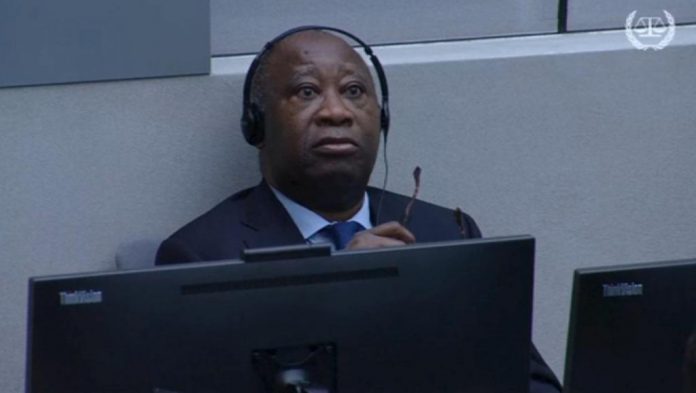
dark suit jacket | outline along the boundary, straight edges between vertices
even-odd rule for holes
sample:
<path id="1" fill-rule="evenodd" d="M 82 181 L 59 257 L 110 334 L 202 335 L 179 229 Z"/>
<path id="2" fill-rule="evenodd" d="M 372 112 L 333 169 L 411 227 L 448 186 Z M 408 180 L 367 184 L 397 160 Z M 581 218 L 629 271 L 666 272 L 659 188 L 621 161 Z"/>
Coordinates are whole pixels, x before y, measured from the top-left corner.
<path id="1" fill-rule="evenodd" d="M 156 265 L 164 264 L 231 259 L 239 259 L 242 249 L 288 245 L 305 244 L 304 239 L 285 209 L 264 181 L 257 186 L 238 192 L 179 230 L 161 244 L 157 254 Z M 414 235 L 418 242 L 427 242 L 482 237 L 479 229 L 471 217 L 463 213 L 463 231 L 459 228 L 452 210 L 421 201 L 415 201 L 407 227 Z M 385 191 L 381 205 L 380 218 L 376 217 L 382 190 L 368 187 L 371 220 L 376 225 L 390 221 L 400 221 L 409 201 L 408 197 Z M 530 367 L 530 393 L 549 393 L 560 392 L 560 384 L 532 344 Z"/>

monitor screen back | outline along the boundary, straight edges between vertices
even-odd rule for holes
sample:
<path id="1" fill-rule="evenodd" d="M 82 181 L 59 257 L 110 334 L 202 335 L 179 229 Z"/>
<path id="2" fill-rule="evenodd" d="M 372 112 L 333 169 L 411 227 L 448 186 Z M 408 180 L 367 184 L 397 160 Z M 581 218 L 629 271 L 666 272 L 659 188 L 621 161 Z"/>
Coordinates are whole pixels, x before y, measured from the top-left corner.
<path id="1" fill-rule="evenodd" d="M 287 350 L 282 361 L 288 364 L 307 362 L 303 349 L 330 346 L 334 392 L 524 392 L 528 387 L 534 240 L 528 237 L 434 243 L 369 251 L 345 252 L 326 257 L 251 263 L 227 262 L 188 264 L 144 270 L 30 279 L 30 295 L 27 388 L 28 393 L 165 392 L 261 392 L 265 389 L 253 362 L 255 354 Z"/>
<path id="2" fill-rule="evenodd" d="M 696 393 L 696 335 L 696 260 L 607 267 L 577 270 L 575 274 L 567 352 L 565 376 L 565 391 L 571 393 Z"/>

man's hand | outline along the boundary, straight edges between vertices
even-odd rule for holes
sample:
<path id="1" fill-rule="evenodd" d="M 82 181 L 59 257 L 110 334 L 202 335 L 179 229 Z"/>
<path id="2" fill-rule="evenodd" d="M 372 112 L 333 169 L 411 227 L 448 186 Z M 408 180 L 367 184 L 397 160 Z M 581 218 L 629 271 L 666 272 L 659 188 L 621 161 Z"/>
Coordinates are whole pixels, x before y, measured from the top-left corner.
<path id="1" fill-rule="evenodd" d="M 416 239 L 412 233 L 399 223 L 395 221 L 391 221 L 361 232 L 356 233 L 345 249 L 367 249 L 384 247 L 405 245 L 414 243 Z"/>

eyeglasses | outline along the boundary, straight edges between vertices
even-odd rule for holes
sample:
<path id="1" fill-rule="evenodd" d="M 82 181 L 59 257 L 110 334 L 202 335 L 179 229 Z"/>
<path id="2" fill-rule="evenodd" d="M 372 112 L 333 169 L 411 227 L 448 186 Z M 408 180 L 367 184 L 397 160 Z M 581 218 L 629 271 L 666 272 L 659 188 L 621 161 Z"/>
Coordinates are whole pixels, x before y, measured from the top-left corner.
<path id="1" fill-rule="evenodd" d="M 455 211 L 454 209 L 455 220 L 459 228 L 462 238 L 468 238 L 468 232 L 464 225 L 464 214 L 460 208 L 456 207 Z"/>
<path id="2" fill-rule="evenodd" d="M 411 212 L 412 207 L 417 197 L 420 187 L 420 180 L 421 168 L 418 166 L 416 166 L 413 172 L 413 176 L 415 184 L 415 188 L 412 196 L 409 202 L 406 207 L 403 215 L 401 220 L 401 224 L 405 227 L 410 218 Z"/>
<path id="3" fill-rule="evenodd" d="M 421 169 L 419 166 L 416 166 L 413 172 L 414 184 L 415 182 L 415 188 L 411 198 L 408 203 L 404 211 L 401 221 L 401 225 L 406 226 L 410 218 L 413 205 L 418 195 L 420 187 L 420 183 Z M 463 211 L 458 207 L 454 211 L 455 220 L 459 228 L 461 236 L 464 238 L 468 238 L 468 231 L 465 225 L 465 220 Z"/>

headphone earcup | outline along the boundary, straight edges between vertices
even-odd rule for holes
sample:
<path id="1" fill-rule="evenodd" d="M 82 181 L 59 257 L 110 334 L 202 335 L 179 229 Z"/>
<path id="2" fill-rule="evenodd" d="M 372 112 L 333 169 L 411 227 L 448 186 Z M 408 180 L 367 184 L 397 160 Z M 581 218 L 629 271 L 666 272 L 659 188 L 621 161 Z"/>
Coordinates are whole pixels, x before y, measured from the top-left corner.
<path id="1" fill-rule="evenodd" d="M 241 128 L 246 141 L 251 145 L 256 146 L 264 140 L 264 125 L 263 112 L 259 110 L 258 106 L 255 104 L 251 104 L 248 109 L 243 115 L 241 119 Z"/>

